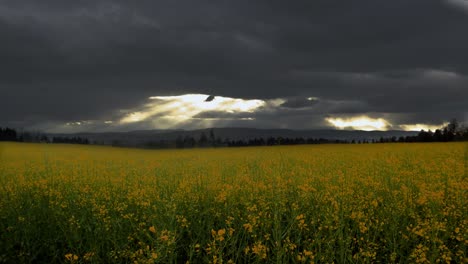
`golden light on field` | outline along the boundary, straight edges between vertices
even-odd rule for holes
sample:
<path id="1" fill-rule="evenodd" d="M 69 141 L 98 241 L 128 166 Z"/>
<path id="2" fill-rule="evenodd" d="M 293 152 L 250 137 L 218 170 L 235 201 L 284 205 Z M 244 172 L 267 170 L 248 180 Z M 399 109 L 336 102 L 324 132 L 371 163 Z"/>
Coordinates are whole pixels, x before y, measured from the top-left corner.
<path id="1" fill-rule="evenodd" d="M 378 119 L 371 118 L 364 116 L 358 116 L 360 117 L 344 118 L 335 118 L 331 117 L 324 119 L 335 127 L 340 129 L 344 129 L 349 128 L 349 129 L 369 131 L 376 130 L 383 130 L 383 131 L 387 130 L 392 125 L 388 121 L 382 118 L 376 118 Z"/>
<path id="2" fill-rule="evenodd" d="M 185 121 L 198 115 L 204 112 L 216 111 L 217 112 L 233 113 L 252 112 L 266 104 L 264 100 L 248 100 L 244 99 L 219 96 L 215 96 L 212 98 L 205 94 L 185 94 L 187 95 L 173 96 L 158 96 L 150 97 L 151 102 L 145 105 L 142 110 L 132 112 L 123 117 L 120 121 L 121 124 L 139 122 L 155 117 L 169 118 L 173 119 L 174 123 Z"/>

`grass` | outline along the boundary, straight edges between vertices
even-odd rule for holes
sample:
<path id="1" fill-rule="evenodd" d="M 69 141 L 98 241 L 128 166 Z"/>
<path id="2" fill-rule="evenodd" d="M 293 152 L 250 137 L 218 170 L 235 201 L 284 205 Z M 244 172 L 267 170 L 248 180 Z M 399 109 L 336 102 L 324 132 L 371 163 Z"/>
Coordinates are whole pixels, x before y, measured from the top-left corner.
<path id="1" fill-rule="evenodd" d="M 397 144 L 329 145 L 177 150 L 145 150 L 90 146 L 0 143 L 0 263 L 186 263 L 377 263 L 467 263 L 468 218 L 467 143 Z"/>

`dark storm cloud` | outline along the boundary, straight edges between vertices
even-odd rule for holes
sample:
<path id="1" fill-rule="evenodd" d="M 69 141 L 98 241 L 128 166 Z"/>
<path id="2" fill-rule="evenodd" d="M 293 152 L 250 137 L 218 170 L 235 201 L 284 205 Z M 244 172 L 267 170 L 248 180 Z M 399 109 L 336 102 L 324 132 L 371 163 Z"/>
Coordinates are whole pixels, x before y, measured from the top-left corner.
<path id="1" fill-rule="evenodd" d="M 273 112 L 258 112 L 255 125 L 277 123 L 284 126 L 301 128 L 307 118 L 320 125 L 327 114 L 374 114 L 391 118 L 396 122 L 438 123 L 450 117 L 466 118 L 468 91 L 468 33 L 468 12 L 462 0 L 441 0 L 347 1 L 327 0 L 283 2 L 278 0 L 250 1 L 121 1 L 5 0 L 0 3 L 0 121 L 26 127 L 33 124 L 82 120 L 113 120 L 121 117 L 118 111 L 136 108 L 151 96 L 199 93 L 250 99 L 265 99 L 284 98 L 285 102 Z"/>
<path id="2" fill-rule="evenodd" d="M 318 103 L 318 98 L 310 97 L 306 98 L 302 97 L 296 98 L 298 97 L 294 98 L 287 98 L 285 102 L 280 105 L 281 106 L 287 108 L 305 108 L 310 107 L 317 103 Z"/>

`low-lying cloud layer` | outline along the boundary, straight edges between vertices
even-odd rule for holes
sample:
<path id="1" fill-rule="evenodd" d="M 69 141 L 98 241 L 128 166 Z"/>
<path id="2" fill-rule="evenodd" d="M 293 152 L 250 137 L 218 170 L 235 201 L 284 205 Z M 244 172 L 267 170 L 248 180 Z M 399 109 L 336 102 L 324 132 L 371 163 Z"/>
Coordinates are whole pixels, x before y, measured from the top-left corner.
<path id="1" fill-rule="evenodd" d="M 58 132 L 97 131 L 118 131 L 158 129 L 191 129 L 215 127 L 250 127 L 273 128 L 297 128 L 307 129 L 328 128 L 371 131 L 376 130 L 404 130 L 408 131 L 433 130 L 443 127 L 446 123 L 434 125 L 430 124 L 401 124 L 397 123 L 400 118 L 394 114 L 370 113 L 368 115 L 344 114 L 339 110 L 353 105 L 353 102 L 329 101 L 314 97 L 300 99 L 296 97 L 290 98 L 280 98 L 263 100 L 257 99 L 248 100 L 203 94 L 187 94 L 178 96 L 157 96 L 149 97 L 145 103 L 134 108 L 124 109 L 114 114 L 116 120 L 83 120 L 61 124 L 47 124 L 49 130 Z M 290 127 L 289 124 L 297 124 L 296 126 Z"/>
<path id="2" fill-rule="evenodd" d="M 348 120 L 365 117 L 371 120 L 385 120 L 388 124 L 385 129 L 406 129 L 437 126 L 454 117 L 468 122 L 468 66 L 466 62 L 468 57 L 468 15 L 466 1 L 460 0 L 331 1 L 327 0 L 286 2 L 282 1 L 190 1 L 186 0 L 140 1 L 135 2 L 118 0 L 74 1 L 53 0 L 33 1 L 4 0 L 0 4 L 0 59 L 0 125 L 56 131 L 160 129 L 165 128 L 193 128 L 211 126 L 238 126 L 306 129 L 335 127 L 330 120 Z M 184 101 L 188 95 L 215 96 L 215 101 L 194 104 Z M 246 109 L 240 109 L 239 102 L 252 102 Z M 359 128 L 350 124 L 347 128 Z"/>

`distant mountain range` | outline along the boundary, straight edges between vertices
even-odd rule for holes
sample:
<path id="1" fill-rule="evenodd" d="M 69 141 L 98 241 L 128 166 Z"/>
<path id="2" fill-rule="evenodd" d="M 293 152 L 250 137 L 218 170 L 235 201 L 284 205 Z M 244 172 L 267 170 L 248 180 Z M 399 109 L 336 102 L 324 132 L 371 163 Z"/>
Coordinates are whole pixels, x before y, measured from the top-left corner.
<path id="1" fill-rule="evenodd" d="M 186 130 L 147 130 L 123 132 L 80 133 L 70 134 L 55 134 L 51 133 L 47 134 L 50 137 L 76 137 L 87 138 L 91 143 L 96 142 L 100 144 L 115 144 L 131 146 L 142 146 L 149 142 L 168 141 L 174 141 L 180 137 L 192 137 L 198 140 L 204 132 L 208 137 L 212 130 L 216 138 L 235 140 L 246 140 L 258 138 L 280 137 L 287 138 L 312 138 L 317 139 L 321 138 L 331 140 L 353 140 L 357 141 L 361 140 L 379 140 L 381 137 L 386 138 L 417 135 L 418 132 L 393 130 L 389 131 L 371 131 L 349 130 L 301 130 L 279 129 L 234 128 L 207 128 L 209 129 Z"/>

